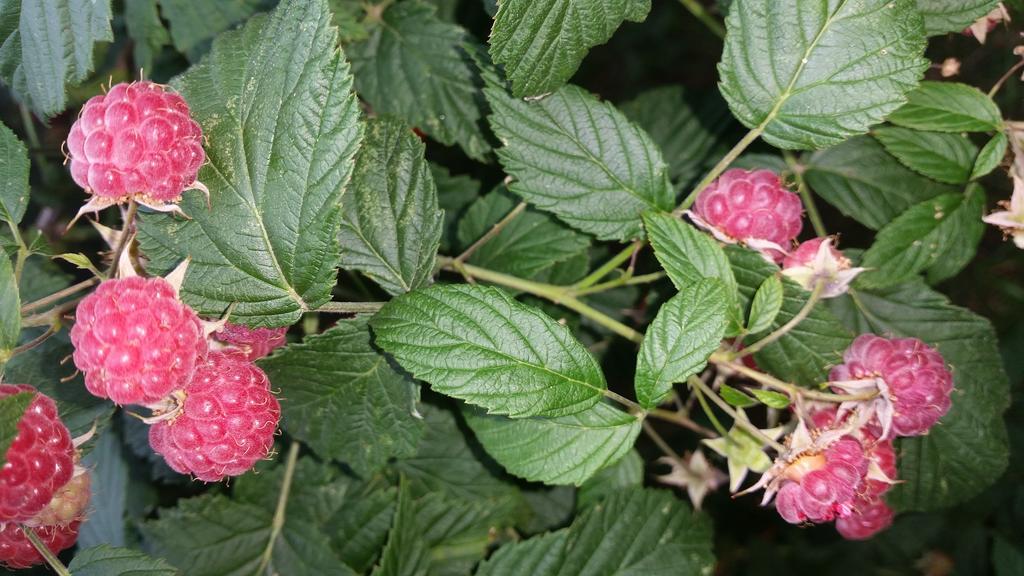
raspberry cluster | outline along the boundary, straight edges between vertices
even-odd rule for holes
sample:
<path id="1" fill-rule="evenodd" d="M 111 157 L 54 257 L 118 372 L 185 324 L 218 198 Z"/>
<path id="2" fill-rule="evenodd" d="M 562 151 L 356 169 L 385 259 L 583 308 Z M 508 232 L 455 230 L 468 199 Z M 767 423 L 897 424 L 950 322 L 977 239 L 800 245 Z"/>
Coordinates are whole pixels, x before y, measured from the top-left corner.
<path id="1" fill-rule="evenodd" d="M 203 188 L 197 182 L 198 170 L 205 160 L 201 128 L 190 116 L 189 106 L 180 95 L 168 91 L 165 86 L 146 81 L 116 84 L 106 94 L 93 97 L 83 107 L 67 138 L 67 144 L 72 178 L 93 197 L 85 210 L 93 211 L 132 199 L 158 209 L 180 200 L 183 191 L 190 188 Z"/>
<path id="2" fill-rule="evenodd" d="M 266 375 L 252 362 L 284 343 L 286 329 L 252 329 L 238 325 L 202 322 L 194 311 L 179 299 L 176 284 L 163 278 L 144 278 L 133 275 L 105 281 L 79 304 L 71 337 L 75 349 L 73 359 L 84 375 L 90 393 L 123 404 L 141 404 L 154 410 L 149 443 L 174 470 L 211 482 L 245 473 L 270 453 L 281 412 Z M 219 342 L 212 343 L 206 335 L 212 331 Z M 176 283 L 183 273 L 172 273 Z"/>
<path id="3" fill-rule="evenodd" d="M 799 196 L 784 187 L 775 173 L 764 169 L 752 171 L 732 169 L 723 173 L 719 178 L 700 193 L 689 216 L 695 224 L 710 231 L 720 241 L 731 243 L 742 243 L 757 250 L 776 263 L 781 261 L 801 231 L 803 208 Z"/>
<path id="4" fill-rule="evenodd" d="M 0 566 L 23 568 L 42 563 L 43 559 L 24 533 L 25 527 L 32 530 L 55 554 L 73 545 L 77 539 L 78 527 L 87 509 L 90 493 L 90 477 L 88 471 L 74 466 L 78 456 L 68 429 L 59 418 L 56 405 L 52 399 L 25 385 L 0 385 L 0 398 L 24 392 L 34 393 L 34 398 L 16 426 L 18 431 L 6 454 L 3 467 L 0 471 Z"/>

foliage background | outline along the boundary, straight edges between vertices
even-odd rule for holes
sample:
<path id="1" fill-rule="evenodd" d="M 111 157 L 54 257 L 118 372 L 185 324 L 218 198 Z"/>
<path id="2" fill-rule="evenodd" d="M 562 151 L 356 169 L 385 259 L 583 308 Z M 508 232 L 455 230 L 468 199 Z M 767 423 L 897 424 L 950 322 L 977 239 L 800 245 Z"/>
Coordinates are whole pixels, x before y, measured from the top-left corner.
<path id="1" fill-rule="evenodd" d="M 937 287 L 954 301 L 986 317 L 995 323 L 1015 402 L 1006 416 L 1012 449 L 1010 466 L 996 484 L 977 497 L 946 512 L 902 514 L 891 530 L 867 543 L 844 542 L 830 529 L 797 529 L 781 524 L 773 510 L 758 508 L 756 496 L 732 500 L 723 489 L 709 496 L 704 506 L 715 522 L 715 550 L 720 574 L 991 574 L 1024 574 L 1024 351 L 1024 255 L 988 226 L 975 259 L 958 275 Z M 0 119 L 32 148 L 32 204 L 24 222 L 42 231 L 54 253 L 101 250 L 103 245 L 89 226 L 77 226 L 65 235 L 64 226 L 83 198 L 62 165 L 61 145 L 81 103 L 99 90 L 100 83 L 130 79 L 137 66 L 145 66 L 147 78 L 166 82 L 204 54 L 213 35 L 273 6 L 273 0 L 232 0 L 208 4 L 186 0 L 160 0 L 161 21 L 147 21 L 143 15 L 156 8 L 155 0 L 114 2 L 111 43 L 97 43 L 95 70 L 68 92 L 67 110 L 44 122 L 31 118 L 6 91 L 0 97 Z M 204 510 L 188 510 L 179 524 L 146 524 L 158 507 L 171 507 L 201 492 L 232 493 L 250 507 L 232 511 L 231 521 L 244 522 L 274 506 L 263 497 L 262 486 L 275 481 L 274 470 L 224 487 L 192 484 L 167 472 L 159 462 L 146 457 L 139 425 L 129 418 L 116 418 L 94 449 L 95 477 L 94 512 L 81 537 L 86 544 L 108 542 L 164 552 L 187 553 L 187 542 L 163 551 L 153 544 L 160 531 L 188 530 L 188 518 L 203 517 Z M 683 86 L 694 101 L 715 90 L 721 42 L 676 1 L 655 0 L 645 23 L 625 23 L 607 43 L 591 50 L 571 82 L 630 111 L 629 101 L 648 90 L 669 85 Z M 1024 2 L 1007 2 L 1014 20 L 990 33 L 986 46 L 960 34 L 932 37 L 927 54 L 935 64 L 951 56 L 963 61 L 959 80 L 986 89 L 1020 58 L 1011 54 L 1024 29 Z M 472 161 L 463 150 L 427 139 L 427 157 L 433 163 L 477 181 L 459 180 L 470 194 L 489 190 L 504 178 L 499 166 Z M 456 22 L 477 39 L 486 39 L 491 22 L 487 0 L 433 0 L 439 20 Z M 25 293 L 43 295 L 50 286 L 86 275 L 68 264 L 37 264 Z M 844 246 L 867 246 L 871 240 L 869 232 L 825 203 L 818 203 L 831 230 L 842 234 Z M 295 507 L 315 506 L 317 498 L 351 498 L 317 491 L 318 485 L 330 486 L 330 474 L 304 458 L 299 477 L 308 500 Z M 555 515 L 534 520 L 556 527 L 564 523 L 567 490 L 531 491 L 532 507 Z M 631 379 L 632 349 L 620 343 L 607 348 L 601 361 L 609 382 Z M 1024 85 L 1013 78 L 995 98 L 1007 119 L 1023 117 Z M 361 14 L 355 2 L 333 0 L 337 22 L 357 45 L 366 33 L 351 14 Z M 712 163 L 745 132 L 731 119 L 707 152 Z M 343 272 L 339 296 L 373 300 L 383 294 Z M 649 293 L 623 291 L 609 296 L 608 308 L 636 306 L 657 297 L 658 286 Z M 999 170 L 983 181 L 990 200 L 1009 197 L 1008 180 Z M 351 519 L 324 519 L 328 538 L 340 538 Z M 655 448 L 641 441 L 637 447 L 647 461 L 659 456 Z M 19 369 L 63 375 L 58 367 L 39 365 Z M 668 437 L 682 449 L 693 444 L 692 437 Z M 720 125 L 722 116 L 707 115 L 703 121 Z M 210 6 L 208 15 L 191 12 L 201 4 Z M 427 403 L 445 404 L 424 389 Z M 296 339 L 313 324 L 293 328 Z M 767 146 L 750 151 L 773 153 Z M 346 48 L 351 59 L 360 50 Z M 299 543 L 304 534 L 288 534 Z M 360 505 L 373 506 L 369 496 Z M 290 552 L 302 555 L 301 545 Z"/>

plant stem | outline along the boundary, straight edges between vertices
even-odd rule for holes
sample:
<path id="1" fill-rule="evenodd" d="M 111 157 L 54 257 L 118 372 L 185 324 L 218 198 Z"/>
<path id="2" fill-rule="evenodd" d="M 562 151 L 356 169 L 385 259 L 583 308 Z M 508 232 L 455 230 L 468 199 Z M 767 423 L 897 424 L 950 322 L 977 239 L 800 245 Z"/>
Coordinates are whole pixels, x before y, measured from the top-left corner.
<path id="1" fill-rule="evenodd" d="M 694 16 L 701 22 L 715 35 L 721 39 L 725 38 L 726 32 L 725 27 L 697 0 L 680 0 L 681 4 Z"/>
<path id="2" fill-rule="evenodd" d="M 113 253 L 113 258 L 107 274 L 107 278 L 114 278 L 118 270 L 119 262 L 122 255 L 127 248 L 132 236 L 131 230 L 137 213 L 138 206 L 134 199 L 129 200 L 127 211 L 123 219 L 122 229 Z"/>
<path id="3" fill-rule="evenodd" d="M 439 257 L 438 261 L 442 267 L 458 272 L 468 279 L 477 279 L 536 295 L 573 310 L 615 333 L 633 342 L 640 343 L 643 339 L 643 334 L 591 307 L 570 294 L 572 287 L 563 287 L 531 281 L 491 270 L 458 262 L 451 258 Z"/>
<path id="4" fill-rule="evenodd" d="M 73 576 L 69 570 L 39 538 L 32 528 L 23 525 L 21 528 L 29 541 L 50 567 L 60 576 Z"/>
<path id="5" fill-rule="evenodd" d="M 290 445 L 286 460 L 285 469 L 278 500 L 272 523 L 270 536 L 266 547 L 261 557 L 261 561 L 255 573 L 260 574 L 269 566 L 273 553 L 274 545 L 282 530 L 286 520 L 285 516 L 292 482 L 294 475 L 300 446 L 298 442 L 294 441 Z"/>
<path id="6" fill-rule="evenodd" d="M 670 411 L 657 408 L 654 408 L 647 411 L 649 416 L 668 422 L 673 423 L 688 429 L 708 438 L 714 438 L 718 436 L 715 432 L 697 423 L 680 413 Z"/>
<path id="7" fill-rule="evenodd" d="M 7 223 L 13 238 L 18 246 L 18 249 L 13 272 L 16 282 L 20 280 L 25 262 L 30 254 L 29 249 L 25 242 L 18 226 L 9 221 Z"/>
<path id="8" fill-rule="evenodd" d="M 604 396 L 629 409 L 633 414 L 645 414 L 646 410 L 641 406 L 635 402 L 609 389 L 604 389 L 603 394 Z"/>
<path id="9" fill-rule="evenodd" d="M 75 308 L 78 302 L 82 300 L 85 296 L 82 296 L 61 304 L 44 312 L 31 315 L 23 318 L 21 324 L 23 328 L 38 326 L 48 326 L 59 320 L 63 314 Z"/>
<path id="10" fill-rule="evenodd" d="M 332 301 L 326 303 L 315 309 L 310 311 L 315 312 L 345 314 L 376 313 L 384 306 L 385 302 L 336 302 Z"/>
<path id="11" fill-rule="evenodd" d="M 94 277 L 83 281 L 45 297 L 22 306 L 21 313 L 24 314 L 58 301 L 64 298 L 75 294 L 96 284 L 99 280 Z"/>
<path id="12" fill-rule="evenodd" d="M 713 355 L 711 361 L 719 366 L 732 371 L 768 387 L 785 392 L 792 396 L 800 396 L 806 399 L 837 403 L 852 401 L 868 400 L 876 396 L 878 392 L 871 392 L 853 395 L 835 394 L 802 387 L 782 381 L 772 376 L 750 368 L 739 362 L 722 361 Z"/>
<path id="13" fill-rule="evenodd" d="M 32 340 L 15 348 L 11 351 L 8 359 L 33 349 L 44 343 L 48 339 L 59 331 L 60 323 L 57 321 L 47 328 L 48 329 Z"/>
<path id="14" fill-rule="evenodd" d="M 627 273 L 616 279 L 597 284 L 587 288 L 579 289 L 573 289 L 566 291 L 574 296 L 580 296 L 598 293 L 623 286 L 644 284 L 654 282 L 668 276 L 664 271 L 635 276 L 631 276 Z"/>
<path id="15" fill-rule="evenodd" d="M 504 217 L 500 221 L 496 223 L 482 236 L 478 239 L 463 252 L 454 259 L 461 263 L 466 261 L 476 250 L 488 242 L 500 233 L 502 229 L 523 212 L 527 207 L 527 202 L 520 202 Z"/>
<path id="16" fill-rule="evenodd" d="M 572 286 L 577 290 L 582 290 L 592 286 L 609 274 L 621 264 L 630 259 L 633 255 L 642 245 L 642 241 L 636 241 L 625 248 L 587 276 Z"/>
<path id="17" fill-rule="evenodd" d="M 800 310 L 785 324 L 773 332 L 756 342 L 735 353 L 734 358 L 740 358 L 753 354 L 763 349 L 772 343 L 777 341 L 807 318 L 819 300 L 824 289 L 825 282 L 818 279 L 808 299 Z"/>
<path id="18" fill-rule="evenodd" d="M 671 214 L 678 217 L 690 207 L 702 191 L 724 172 L 741 153 L 761 135 L 766 124 L 762 124 L 748 132 L 708 173 L 696 186 L 693 190 Z"/>
<path id="19" fill-rule="evenodd" d="M 991 98 L 995 96 L 1008 79 L 1012 76 L 1024 66 L 1024 58 L 1021 61 L 1017 63 L 1001 76 L 987 94 Z"/>
<path id="20" fill-rule="evenodd" d="M 728 438 L 728 432 L 711 409 L 701 389 L 694 388 L 692 389 L 693 393 L 705 414 L 711 422 L 713 426 L 720 436 Z"/>
<path id="21" fill-rule="evenodd" d="M 809 219 L 817 236 L 821 237 L 829 235 L 828 234 L 809 188 L 806 183 L 803 175 L 804 167 L 800 165 L 795 156 L 789 150 L 783 150 L 783 155 L 786 162 L 795 178 L 798 188 L 798 192 L 801 197 Z"/>
<path id="22" fill-rule="evenodd" d="M 761 441 L 763 445 L 769 446 L 780 453 L 786 450 L 785 446 L 764 434 L 763 432 L 747 420 L 745 416 L 740 415 L 727 403 L 716 394 L 699 378 L 695 376 L 691 376 L 687 381 L 694 389 L 702 392 L 711 399 L 714 403 L 734 420 L 734 424 Z"/>
<path id="23" fill-rule="evenodd" d="M 642 426 L 644 431 L 664 454 L 678 463 L 683 465 L 683 460 L 679 454 L 661 437 L 649 422 L 643 421 Z"/>

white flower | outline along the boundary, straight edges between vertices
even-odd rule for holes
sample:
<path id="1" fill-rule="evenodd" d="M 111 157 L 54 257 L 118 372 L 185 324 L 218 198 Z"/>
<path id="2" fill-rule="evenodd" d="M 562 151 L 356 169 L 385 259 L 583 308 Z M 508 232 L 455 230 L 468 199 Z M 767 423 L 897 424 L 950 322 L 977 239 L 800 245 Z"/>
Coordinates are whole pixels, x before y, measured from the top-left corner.
<path id="1" fill-rule="evenodd" d="M 1017 247 L 1024 249 L 1024 180 L 1013 173 L 1014 188 L 1010 202 L 1002 201 L 998 203 L 1005 210 L 994 212 L 982 218 L 984 222 L 1000 227 L 1006 237 L 1012 236 Z"/>
<path id="2" fill-rule="evenodd" d="M 803 243 L 785 258 L 782 273 L 808 290 L 813 290 L 818 283 L 822 281 L 821 298 L 832 298 L 846 293 L 850 284 L 865 268 L 851 267 L 851 262 L 832 246 L 833 237 L 811 239 Z"/>

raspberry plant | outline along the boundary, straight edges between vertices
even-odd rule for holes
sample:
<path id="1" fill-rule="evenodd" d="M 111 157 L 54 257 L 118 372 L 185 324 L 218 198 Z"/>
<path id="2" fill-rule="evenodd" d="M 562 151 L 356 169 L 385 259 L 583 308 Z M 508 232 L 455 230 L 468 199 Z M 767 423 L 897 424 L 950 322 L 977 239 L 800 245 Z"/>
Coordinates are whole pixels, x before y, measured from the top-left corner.
<path id="1" fill-rule="evenodd" d="M 370 574 L 472 575 L 971 573 L 1017 574 L 1024 562 L 1019 408 L 1009 394 L 1024 372 L 1015 350 L 1024 339 L 1019 246 L 1024 246 L 1024 129 L 1019 121 L 1022 2 L 983 0 L 680 0 L 257 0 L 234 2 L 187 0 L 40 0 L 0 8 L 4 125 L 0 134 L 0 401 L 0 569 L 14 573 L 243 575 Z"/>

